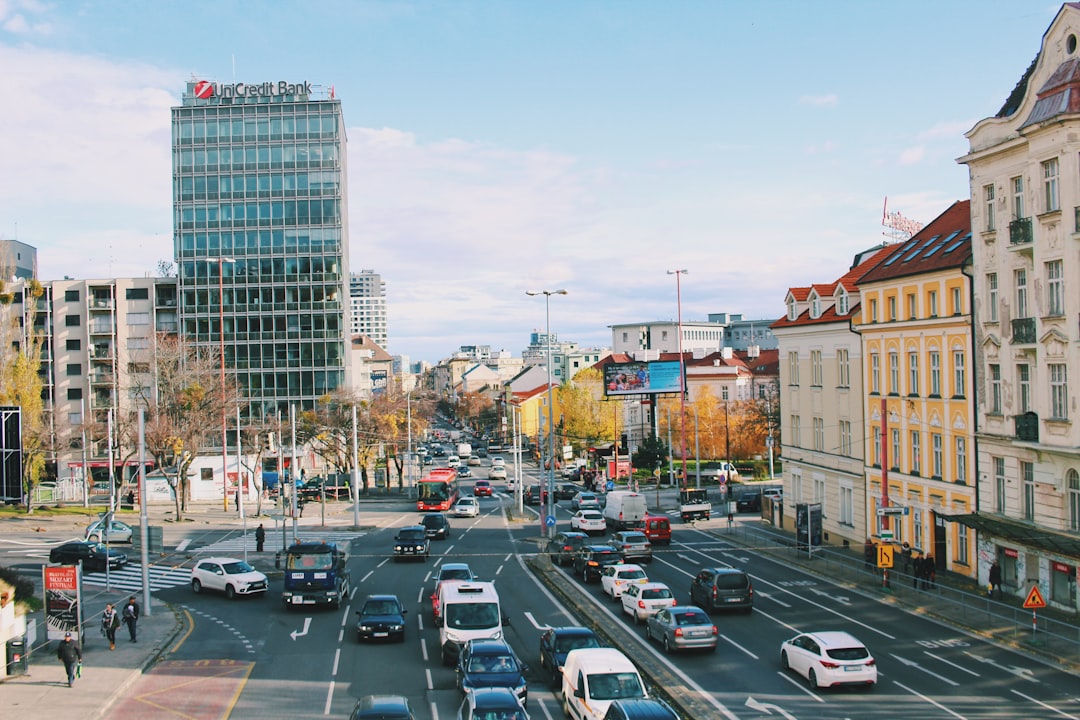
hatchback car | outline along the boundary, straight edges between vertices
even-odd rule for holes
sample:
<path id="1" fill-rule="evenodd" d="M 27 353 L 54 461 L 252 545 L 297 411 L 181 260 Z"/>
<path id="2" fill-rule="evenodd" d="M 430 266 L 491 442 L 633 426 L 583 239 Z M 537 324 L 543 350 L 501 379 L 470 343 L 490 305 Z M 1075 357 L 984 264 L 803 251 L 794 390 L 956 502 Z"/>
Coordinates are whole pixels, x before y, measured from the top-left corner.
<path id="1" fill-rule="evenodd" d="M 599 497 L 595 493 L 587 492 L 579 492 L 571 499 L 571 506 L 574 511 L 585 509 L 601 510 Z"/>
<path id="2" fill-rule="evenodd" d="M 508 644 L 500 640 L 471 640 L 464 645 L 459 656 L 456 675 L 458 688 L 464 693 L 468 693 L 477 688 L 490 687 L 505 687 L 511 689 L 523 706 L 527 706 L 527 685 L 523 674 L 524 669 Z"/>
<path id="3" fill-rule="evenodd" d="M 126 553 L 98 542 L 88 541 L 72 541 L 50 549 L 49 562 L 68 565 L 74 565 L 82 561 L 84 570 L 88 571 L 99 570 L 104 571 L 107 565 L 109 569 L 116 570 L 127 564 L 128 560 Z"/>
<path id="4" fill-rule="evenodd" d="M 748 613 L 753 610 L 753 586 L 749 575 L 744 571 L 732 568 L 702 568 L 692 581 L 690 591 L 691 602 L 710 612 L 723 608 L 738 609 Z"/>
<path id="5" fill-rule="evenodd" d="M 451 508 L 451 514 L 456 517 L 478 517 L 480 513 L 480 506 L 478 500 L 473 497 L 462 497 Z"/>
<path id="6" fill-rule="evenodd" d="M 876 662 L 864 644 L 848 633 L 839 631 L 804 633 L 784 642 L 781 646 L 780 664 L 785 670 L 790 669 L 807 679 L 811 688 L 828 687 L 839 685 L 875 685 L 877 681 L 877 671 Z"/>
<path id="7" fill-rule="evenodd" d="M 606 520 L 602 514 L 596 510 L 578 510 L 571 518 L 570 524 L 572 529 L 586 533 L 590 535 L 605 535 L 607 527 Z"/>
<path id="8" fill-rule="evenodd" d="M 383 595 L 370 595 L 366 597 L 360 610 L 356 611 L 358 618 L 356 628 L 358 641 L 383 639 L 403 642 L 405 638 L 405 616 L 407 612 L 395 595 L 385 594 Z"/>
<path id="9" fill-rule="evenodd" d="M 525 491 L 524 500 L 525 504 L 532 505 L 540 505 L 546 494 L 539 485 L 532 485 Z"/>
<path id="10" fill-rule="evenodd" d="M 89 525 L 86 530 L 86 540 L 95 542 L 122 543 L 132 543 L 133 531 L 131 526 L 115 519 L 108 523 L 102 518 Z"/>
<path id="11" fill-rule="evenodd" d="M 529 715 L 521 705 L 513 691 L 509 688 L 492 687 L 488 688 L 477 688 L 467 694 L 460 707 L 457 716 L 457 720 L 491 720 L 495 717 L 499 720 L 529 720 Z"/>
<path id="12" fill-rule="evenodd" d="M 661 609 L 676 606 L 676 599 L 674 594 L 666 584 L 655 582 L 648 582 L 641 584 L 631 584 L 625 587 L 621 599 L 623 611 L 632 616 L 638 625 Z"/>
<path id="13" fill-rule="evenodd" d="M 443 513 L 428 513 L 422 517 L 421 523 L 425 528 L 427 538 L 444 540 L 450 538 L 450 525 L 446 517 Z"/>
<path id="14" fill-rule="evenodd" d="M 628 584 L 643 584 L 649 582 L 647 575 L 642 567 L 638 565 L 621 563 L 605 567 L 601 572 L 601 590 L 613 600 L 619 600 Z"/>
<path id="15" fill-rule="evenodd" d="M 552 563 L 560 566 L 564 566 L 573 562 L 573 557 L 579 548 L 588 541 L 589 537 L 586 533 L 575 531 L 558 533 L 547 543 L 547 552 Z"/>
<path id="16" fill-rule="evenodd" d="M 427 559 L 430 549 L 430 542 L 427 537 L 427 530 L 423 525 L 403 526 L 395 536 L 393 549 L 395 562 L 401 559 L 414 558 L 423 561 Z"/>
<path id="17" fill-rule="evenodd" d="M 756 490 L 743 492 L 736 500 L 736 510 L 739 512 L 756 512 L 761 510 L 761 492 Z"/>
<path id="18" fill-rule="evenodd" d="M 642 562 L 650 562 L 652 558 L 652 547 L 648 538 L 641 530 L 623 530 L 615 533 L 611 539 L 611 544 L 618 550 L 624 561 L 629 562 L 635 561 Z"/>
<path id="19" fill-rule="evenodd" d="M 489 497 L 493 495 L 494 491 L 490 481 L 488 480 L 479 479 L 475 481 L 473 491 L 474 496 L 479 497 Z"/>
<path id="20" fill-rule="evenodd" d="M 718 629 L 705 611 L 696 606 L 677 606 L 661 609 L 646 620 L 645 634 L 648 639 L 658 641 L 668 653 L 678 650 L 700 648 L 715 652 L 718 642 Z"/>
<path id="21" fill-rule="evenodd" d="M 573 650 L 587 648 L 601 648 L 600 640 L 592 630 L 584 627 L 567 626 L 569 627 L 549 627 L 542 633 L 540 641 L 540 664 L 542 669 L 549 674 L 553 685 L 561 682 L 561 672 L 568 653 Z"/>
<path id="22" fill-rule="evenodd" d="M 268 589 L 267 576 L 256 570 L 246 562 L 240 559 L 221 557 L 213 557 L 199 560 L 192 569 L 191 586 L 193 592 L 198 593 L 205 589 L 223 592 L 230 600 L 239 595 L 261 594 L 264 598 Z"/>
<path id="23" fill-rule="evenodd" d="M 503 457 L 496 455 L 491 457 L 491 467 L 505 467 L 505 461 Z"/>
<path id="24" fill-rule="evenodd" d="M 609 545 L 583 545 L 578 551 L 574 559 L 574 570 L 586 583 L 598 580 L 604 567 L 622 562 L 622 558 L 615 548 Z"/>
<path id="25" fill-rule="evenodd" d="M 458 476 L 463 478 L 472 476 L 472 472 L 468 465 L 462 464 L 456 468 Z"/>
<path id="26" fill-rule="evenodd" d="M 613 701 L 604 716 L 603 720 L 679 720 L 678 714 L 665 702 L 657 698 L 626 698 Z"/>
<path id="27" fill-rule="evenodd" d="M 556 496 L 558 500 L 572 500 L 580 490 L 579 486 L 572 483 L 560 483 L 556 489 Z"/>
<path id="28" fill-rule="evenodd" d="M 389 695 L 370 695 L 359 698 L 350 716 L 350 720 L 415 720 L 415 716 L 412 711 L 407 699 L 403 696 Z"/>

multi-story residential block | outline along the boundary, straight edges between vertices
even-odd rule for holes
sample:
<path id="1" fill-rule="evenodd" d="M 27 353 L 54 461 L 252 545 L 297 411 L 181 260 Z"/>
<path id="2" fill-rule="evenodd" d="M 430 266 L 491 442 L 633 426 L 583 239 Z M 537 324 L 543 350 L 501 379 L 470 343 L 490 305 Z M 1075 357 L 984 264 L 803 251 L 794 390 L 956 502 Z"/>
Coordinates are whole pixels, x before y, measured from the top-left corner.
<path id="1" fill-rule="evenodd" d="M 37 248 L 17 240 L 0 238 L 0 267 L 4 272 L 5 280 L 14 278 L 23 279 L 29 279 L 37 277 Z"/>
<path id="2" fill-rule="evenodd" d="M 951 516 L 966 516 L 976 508 L 973 427 L 974 408 L 969 361 L 972 354 L 971 327 L 971 255 L 970 202 L 957 202 L 907 241 L 896 245 L 857 281 L 863 312 L 855 327 L 862 337 L 864 414 L 868 441 L 866 464 L 868 535 L 897 543 L 908 542 L 914 551 L 933 558 L 936 568 L 974 577 L 977 570 L 975 536 L 964 523 L 949 522 Z M 878 508 L 899 506 L 907 515 L 879 515 Z"/>
<path id="3" fill-rule="evenodd" d="M 862 544 L 871 525 L 868 510 L 864 461 L 866 429 L 863 395 L 863 355 L 861 339 L 852 329 L 866 309 L 859 303 L 859 279 L 892 250 L 888 247 L 874 249 L 857 255 L 849 271 L 835 282 L 790 288 L 785 300 L 787 315 L 773 323 L 772 330 L 778 342 L 781 453 L 785 460 L 785 496 L 783 525 L 794 529 L 795 507 L 798 503 L 821 504 L 823 541 L 841 545 Z"/>
<path id="4" fill-rule="evenodd" d="M 649 322 L 612 325 L 612 352 L 617 353 L 635 354 L 641 351 L 653 351 L 657 353 L 671 353 L 701 351 L 707 353 L 720 351 L 725 346 L 726 326 L 718 322 L 682 321 L 682 345 L 678 344 L 680 324 L 675 319 Z"/>
<path id="5" fill-rule="evenodd" d="M 580 361 L 579 349 L 577 343 L 571 342 L 560 342 L 554 332 L 550 336 L 551 373 L 560 385 L 574 374 L 569 370 L 569 362 L 571 357 Z M 538 365 L 546 366 L 548 362 L 549 340 L 546 333 L 534 331 L 530 334 L 530 343 L 522 352 L 522 358 L 525 366 Z"/>
<path id="6" fill-rule="evenodd" d="M 709 313 L 708 318 L 709 322 L 716 322 L 726 327 L 725 338 L 726 346 L 745 352 L 759 352 L 769 350 L 774 350 L 778 347 L 776 338 L 771 331 L 772 319 L 745 319 L 741 313 Z"/>
<path id="7" fill-rule="evenodd" d="M 1065 3 L 1044 35 L 1038 54 L 999 112 L 980 121 L 967 133 L 969 152 L 958 161 L 969 167 L 976 304 L 974 316 L 976 361 L 971 369 L 976 378 L 978 459 L 981 486 L 977 511 L 962 521 L 979 531 L 981 565 L 980 580 L 985 583 L 990 560 L 998 560 L 1005 590 L 1022 595 L 1036 582 L 1050 605 L 1077 610 L 1077 568 L 1080 564 L 1080 416 L 1075 395 L 1080 369 L 1080 175 L 1080 118 L 1075 101 L 1080 91 L 1080 3 Z"/>
<path id="8" fill-rule="evenodd" d="M 310 83 L 223 84 L 201 81 L 188 83 L 180 106 L 172 108 L 174 254 L 179 274 L 181 334 L 216 353 L 223 346 L 225 363 L 249 402 L 244 412 L 255 418 L 288 416 L 290 405 L 300 410 L 313 408 L 318 398 L 348 384 L 348 264 L 346 135 L 340 100 L 327 93 L 313 91 Z"/>
<path id="9" fill-rule="evenodd" d="M 350 275 L 349 288 L 350 316 L 350 332 L 352 336 L 363 335 L 369 338 L 384 350 L 388 349 L 388 335 L 386 285 L 380 275 L 371 270 L 361 270 Z"/>

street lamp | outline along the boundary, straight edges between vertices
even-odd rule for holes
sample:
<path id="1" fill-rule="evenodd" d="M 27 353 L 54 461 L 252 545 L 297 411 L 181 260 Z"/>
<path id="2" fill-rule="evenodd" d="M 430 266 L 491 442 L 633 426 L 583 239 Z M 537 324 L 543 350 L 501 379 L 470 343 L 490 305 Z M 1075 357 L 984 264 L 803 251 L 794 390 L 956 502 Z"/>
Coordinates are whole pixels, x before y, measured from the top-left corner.
<path id="1" fill-rule="evenodd" d="M 219 317 L 219 334 L 220 378 L 222 405 L 222 451 L 223 473 L 223 510 L 228 511 L 227 446 L 227 415 L 225 409 L 225 353 L 224 330 L 223 289 L 223 268 L 225 263 L 234 263 L 235 259 L 225 256 L 221 256 L 214 258 L 207 258 L 207 262 L 214 262 L 218 263 Z"/>
<path id="2" fill-rule="evenodd" d="M 675 275 L 677 283 L 678 340 L 678 347 L 680 374 L 680 433 L 682 468 L 682 489 L 686 489 L 687 484 L 686 435 L 685 420 L 686 380 L 683 349 L 683 329 L 681 315 L 681 275 L 688 274 L 686 268 L 676 270 L 668 270 L 666 274 Z"/>
<path id="3" fill-rule="evenodd" d="M 550 324 L 550 296 L 555 295 L 566 295 L 567 291 L 563 289 L 551 291 L 547 290 L 533 291 L 526 291 L 527 295 L 532 296 L 545 295 L 546 321 L 547 369 L 548 377 L 548 430 L 549 434 L 548 487 L 546 513 L 546 517 L 554 517 L 554 468 L 555 456 L 554 433 L 552 372 L 552 354 Z M 548 537 L 554 537 L 556 527 L 552 524 L 548 529 Z"/>

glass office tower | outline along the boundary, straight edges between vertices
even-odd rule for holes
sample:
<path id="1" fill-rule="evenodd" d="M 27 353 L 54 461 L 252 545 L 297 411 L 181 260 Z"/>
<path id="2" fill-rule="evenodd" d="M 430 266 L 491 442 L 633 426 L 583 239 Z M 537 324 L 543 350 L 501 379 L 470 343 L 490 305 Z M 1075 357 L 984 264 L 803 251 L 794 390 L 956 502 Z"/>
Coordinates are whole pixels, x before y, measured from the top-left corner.
<path id="1" fill-rule="evenodd" d="M 313 407 L 317 398 L 347 383 L 347 335 L 349 330 L 346 134 L 340 101 L 330 93 L 313 92 L 310 83 L 225 84 L 189 81 L 180 106 L 172 108 L 174 247 L 179 283 L 181 333 L 194 342 L 224 350 L 224 364 L 250 402 L 244 414 L 260 420 L 276 415 L 287 418 L 290 403 L 299 410 Z"/>

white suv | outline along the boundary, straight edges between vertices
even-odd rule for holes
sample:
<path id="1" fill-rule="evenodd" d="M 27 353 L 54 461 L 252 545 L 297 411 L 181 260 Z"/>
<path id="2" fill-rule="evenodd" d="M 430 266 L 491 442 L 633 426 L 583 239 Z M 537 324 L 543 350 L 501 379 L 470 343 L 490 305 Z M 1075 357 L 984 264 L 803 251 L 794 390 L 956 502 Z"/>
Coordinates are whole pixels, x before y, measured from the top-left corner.
<path id="1" fill-rule="evenodd" d="M 239 595 L 266 594 L 268 585 L 266 576 L 242 560 L 233 558 L 213 557 L 198 561 L 192 571 L 191 585 L 193 592 L 200 593 L 204 588 L 221 592 L 231 599 Z"/>

